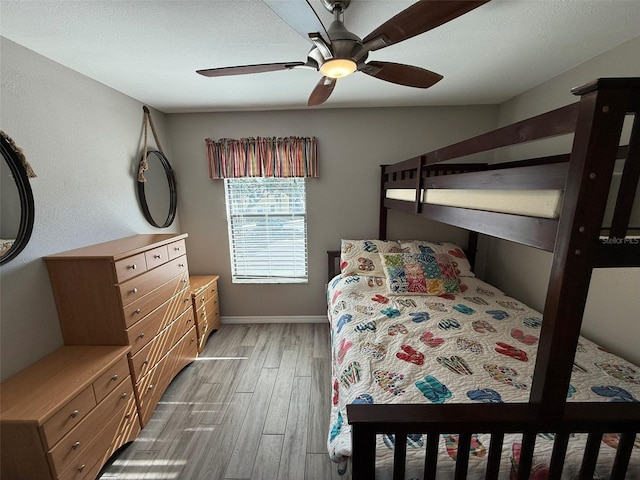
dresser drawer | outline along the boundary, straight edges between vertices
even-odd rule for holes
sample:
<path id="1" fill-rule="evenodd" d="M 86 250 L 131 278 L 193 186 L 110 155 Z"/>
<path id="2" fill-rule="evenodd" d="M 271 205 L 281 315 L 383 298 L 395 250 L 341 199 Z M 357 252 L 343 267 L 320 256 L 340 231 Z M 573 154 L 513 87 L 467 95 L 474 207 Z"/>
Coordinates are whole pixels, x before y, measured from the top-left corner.
<path id="1" fill-rule="evenodd" d="M 185 254 L 186 252 L 186 243 L 184 239 L 180 240 L 167 245 L 169 258 L 171 260 Z"/>
<path id="2" fill-rule="evenodd" d="M 209 323 L 205 320 L 205 321 L 201 323 L 197 323 L 196 329 L 197 327 L 198 347 L 198 352 L 202 352 L 208 338 L 210 331 L 210 327 Z"/>
<path id="3" fill-rule="evenodd" d="M 140 381 L 136 383 L 136 391 L 140 420 L 143 427 L 145 426 L 152 414 L 156 406 L 158 401 L 155 397 L 155 393 L 160 390 L 160 397 L 163 391 L 159 384 L 163 377 L 162 372 L 166 363 L 167 355 L 165 354 L 160 360 Z"/>
<path id="4" fill-rule="evenodd" d="M 165 263 L 169 260 L 168 253 L 168 249 L 166 245 L 144 252 L 147 268 L 150 270 Z"/>
<path id="5" fill-rule="evenodd" d="M 123 356 L 118 362 L 96 380 L 93 383 L 93 387 L 96 400 L 97 403 L 101 402 L 104 398 L 125 380 L 129 377 L 130 373 L 127 358 Z"/>
<path id="6" fill-rule="evenodd" d="M 49 449 L 86 416 L 96 404 L 93 387 L 89 386 L 61 408 L 48 420 L 43 424 L 42 428 L 47 448 Z"/>
<path id="7" fill-rule="evenodd" d="M 112 440 L 112 444 L 104 457 L 105 461 L 119 448 L 123 445 L 134 440 L 138 435 L 141 429 L 141 425 L 139 419 L 137 411 L 137 406 L 134 396 L 129 401 L 129 403 L 126 408 L 122 413 L 121 419 L 115 435 Z"/>
<path id="8" fill-rule="evenodd" d="M 58 480 L 84 480 L 89 479 L 94 480 L 99 473 L 102 467 L 103 462 L 97 460 L 93 465 L 89 466 L 87 464 L 83 463 L 71 466 L 66 470 L 59 476 L 58 475 Z"/>
<path id="9" fill-rule="evenodd" d="M 193 326 L 185 335 L 181 337 L 171 349 L 141 381 L 136 384 L 139 402 L 139 413 L 142 425 L 146 425 L 153 412 L 155 407 L 171 381 L 178 372 L 196 358 L 197 354 L 197 345 L 196 330 Z"/>
<path id="10" fill-rule="evenodd" d="M 143 273 L 147 270 L 144 252 L 136 255 L 129 257 L 123 259 L 115 262 L 115 266 L 117 282 L 120 283 Z"/>
<path id="11" fill-rule="evenodd" d="M 134 378 L 135 384 L 161 359 L 180 337 L 182 337 L 193 325 L 193 315 L 191 309 L 189 309 L 163 330 L 144 347 L 131 356 L 130 362 Z"/>
<path id="12" fill-rule="evenodd" d="M 200 289 L 194 294 L 195 306 L 197 308 L 203 305 L 207 302 L 214 297 L 217 297 L 218 293 L 217 288 L 217 281 L 212 281 L 211 283 Z"/>
<path id="13" fill-rule="evenodd" d="M 185 309 L 191 301 L 188 286 L 188 274 L 185 272 L 170 280 L 144 296 L 124 307 L 123 312 L 126 329 L 127 328 L 139 321 L 160 305 L 164 300 L 173 296 L 177 292 L 182 292 L 182 300 Z"/>
<path id="14" fill-rule="evenodd" d="M 197 325 L 202 325 L 206 324 L 207 320 L 207 312 L 205 304 L 199 306 L 196 311 L 196 319 Z"/>
<path id="15" fill-rule="evenodd" d="M 122 418 L 120 411 L 124 412 L 126 408 L 134 398 L 133 389 L 130 376 L 126 376 L 124 381 L 101 402 L 77 425 L 54 446 L 48 454 L 52 464 L 58 476 L 71 465 L 75 463 L 79 465 L 83 464 L 92 464 L 93 460 L 83 459 L 80 463 L 78 459 L 83 457 L 90 445 L 96 438 L 96 432 L 100 432 L 106 423 L 115 423 L 112 432 L 116 430 Z M 105 453 L 110 450 L 112 438 L 108 438 L 102 445 L 96 445 L 96 452 Z"/>
<path id="16" fill-rule="evenodd" d="M 141 298 L 182 273 L 188 279 L 188 268 L 186 256 L 182 256 L 175 259 L 148 272 L 144 275 L 134 278 L 117 286 L 121 301 L 123 306 L 127 306 L 132 302 Z M 184 282 L 185 286 L 189 281 Z"/>
<path id="17" fill-rule="evenodd" d="M 131 355 L 135 354 L 147 344 L 180 314 L 189 309 L 189 305 L 185 303 L 183 295 L 180 293 L 174 296 L 144 318 L 126 330 L 128 341 L 131 346 Z"/>
<path id="18" fill-rule="evenodd" d="M 107 455 L 110 449 L 111 442 L 116 434 L 121 419 L 119 415 L 105 420 L 107 421 L 103 429 L 94 431 L 93 438 L 83 451 L 78 454 L 70 463 L 68 467 L 58 476 L 58 480 L 82 480 L 87 479 L 94 480 L 97 476 L 104 462 L 108 459 Z"/>

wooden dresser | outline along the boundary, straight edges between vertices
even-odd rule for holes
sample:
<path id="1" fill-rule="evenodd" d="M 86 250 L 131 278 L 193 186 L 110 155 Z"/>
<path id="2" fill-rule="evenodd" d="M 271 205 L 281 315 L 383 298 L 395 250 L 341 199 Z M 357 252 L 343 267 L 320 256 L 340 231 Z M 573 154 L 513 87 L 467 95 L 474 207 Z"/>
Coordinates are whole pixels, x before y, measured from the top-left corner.
<path id="1" fill-rule="evenodd" d="M 190 281 L 192 302 L 194 315 L 196 320 L 196 325 L 198 340 L 198 352 L 202 352 L 209 335 L 220 328 L 220 311 L 217 282 L 220 277 L 217 275 L 190 275 Z"/>
<path id="2" fill-rule="evenodd" d="M 148 234 L 133 236 L 45 257 L 57 308 L 65 345 L 126 345 L 131 347 L 128 357 L 142 427 L 146 425 L 163 393 L 175 375 L 197 357 L 197 338 L 190 291 L 185 239 L 187 234 Z"/>
<path id="3" fill-rule="evenodd" d="M 117 448 L 137 437 L 140 428 L 127 357 L 128 347 L 106 346 L 68 346 L 60 349 L 6 380 L 0 387 L 0 424 L 1 478 L 9 480 L 57 479 L 66 480 L 94 479 L 105 462 Z"/>

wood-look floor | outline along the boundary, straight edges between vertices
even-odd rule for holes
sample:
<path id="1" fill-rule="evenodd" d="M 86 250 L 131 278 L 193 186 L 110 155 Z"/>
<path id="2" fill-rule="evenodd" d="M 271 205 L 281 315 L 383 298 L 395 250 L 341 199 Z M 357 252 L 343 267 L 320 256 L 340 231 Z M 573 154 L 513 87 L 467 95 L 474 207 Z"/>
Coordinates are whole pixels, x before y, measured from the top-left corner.
<path id="1" fill-rule="evenodd" d="M 227 479 L 302 480 L 349 479 L 337 475 L 335 465 L 328 458 L 326 445 L 331 397 L 329 332 L 327 324 L 254 324 L 250 325 L 223 325 L 219 331 L 213 334 L 197 360 L 183 370 L 173 381 L 163 396 L 152 418 L 136 440 L 115 454 L 98 478 L 102 480 L 126 479 L 145 480 L 223 480 Z"/>

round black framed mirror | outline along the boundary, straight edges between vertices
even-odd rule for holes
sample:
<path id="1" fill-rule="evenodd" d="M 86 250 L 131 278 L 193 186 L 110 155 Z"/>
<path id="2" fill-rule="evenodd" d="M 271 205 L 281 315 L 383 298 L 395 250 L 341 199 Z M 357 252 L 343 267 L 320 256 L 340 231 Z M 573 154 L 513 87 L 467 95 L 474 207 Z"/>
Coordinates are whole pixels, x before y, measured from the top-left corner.
<path id="1" fill-rule="evenodd" d="M 138 195 L 143 213 L 147 221 L 152 225 L 159 228 L 165 228 L 170 226 L 173 222 L 176 214 L 177 204 L 177 197 L 176 184 L 174 174 L 169 162 L 165 156 L 159 151 L 148 151 L 146 155 L 147 168 L 144 172 L 145 182 L 138 181 Z"/>
<path id="2" fill-rule="evenodd" d="M 35 210 L 33 195 L 26 168 L 22 159 L 22 154 L 17 151 L 12 141 L 3 133 L 0 137 L 0 148 L 4 161 L 1 166 L 1 188 L 0 217 L 1 221 L 0 228 L 0 264 L 4 264 L 17 256 L 25 247 L 30 239 L 33 227 Z"/>

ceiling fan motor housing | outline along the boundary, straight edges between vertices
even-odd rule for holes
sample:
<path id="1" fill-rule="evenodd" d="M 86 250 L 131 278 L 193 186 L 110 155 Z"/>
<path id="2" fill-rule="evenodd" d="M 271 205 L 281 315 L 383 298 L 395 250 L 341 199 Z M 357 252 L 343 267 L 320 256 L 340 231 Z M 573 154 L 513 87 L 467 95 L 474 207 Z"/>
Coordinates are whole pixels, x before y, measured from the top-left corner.
<path id="1" fill-rule="evenodd" d="M 347 8 L 352 0 L 321 0 L 324 6 L 329 12 L 334 13 L 335 9 L 339 8 L 343 13 Z"/>

